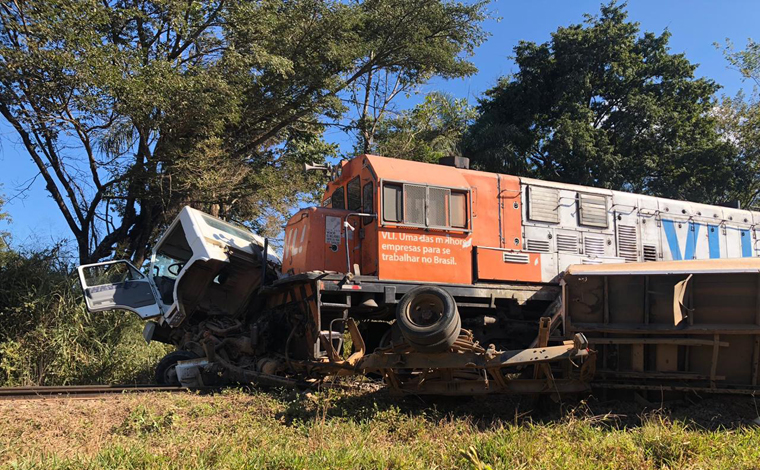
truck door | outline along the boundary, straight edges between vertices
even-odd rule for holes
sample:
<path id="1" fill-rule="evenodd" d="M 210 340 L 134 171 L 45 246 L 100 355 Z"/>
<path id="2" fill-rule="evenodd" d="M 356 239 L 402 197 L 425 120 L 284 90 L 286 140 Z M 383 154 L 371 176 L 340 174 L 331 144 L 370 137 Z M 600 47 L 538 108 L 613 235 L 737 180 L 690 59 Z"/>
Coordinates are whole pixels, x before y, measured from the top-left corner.
<path id="1" fill-rule="evenodd" d="M 149 279 L 130 263 L 122 260 L 85 265 L 78 267 L 78 273 L 88 311 L 95 312 L 118 309 L 128 310 L 136 313 L 143 319 L 159 316 L 161 312 Z"/>

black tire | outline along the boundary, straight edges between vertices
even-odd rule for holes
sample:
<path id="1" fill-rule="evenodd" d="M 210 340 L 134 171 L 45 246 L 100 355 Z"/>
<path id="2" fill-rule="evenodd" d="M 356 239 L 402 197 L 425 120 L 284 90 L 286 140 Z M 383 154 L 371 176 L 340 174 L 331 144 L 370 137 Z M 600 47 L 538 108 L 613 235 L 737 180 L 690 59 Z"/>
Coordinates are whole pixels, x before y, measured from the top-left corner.
<path id="1" fill-rule="evenodd" d="M 176 364 L 180 361 L 198 358 L 197 355 L 189 351 L 180 350 L 169 353 L 160 360 L 155 371 L 155 380 L 157 384 L 168 386 L 176 386 L 180 385 L 175 370 Z"/>
<path id="2" fill-rule="evenodd" d="M 453 297 L 443 289 L 433 286 L 420 286 L 409 291 L 401 300 L 397 307 L 396 314 L 397 325 L 407 342 L 418 351 L 429 353 L 445 351 L 451 347 L 458 337 L 461 327 L 461 320 Z"/>

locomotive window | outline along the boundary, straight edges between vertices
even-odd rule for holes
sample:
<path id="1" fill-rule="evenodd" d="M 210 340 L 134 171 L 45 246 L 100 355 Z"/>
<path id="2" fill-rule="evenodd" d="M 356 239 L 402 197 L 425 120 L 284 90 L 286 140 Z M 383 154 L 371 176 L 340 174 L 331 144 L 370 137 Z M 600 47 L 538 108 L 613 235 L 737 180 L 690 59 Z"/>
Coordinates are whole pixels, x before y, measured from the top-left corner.
<path id="1" fill-rule="evenodd" d="M 409 224 L 422 225 L 426 225 L 425 208 L 426 210 L 426 192 L 427 188 L 425 186 L 413 185 L 404 185 L 404 191 L 405 195 L 404 200 L 404 222 Z"/>
<path id="2" fill-rule="evenodd" d="M 373 183 L 369 182 L 363 186 L 363 192 L 362 199 L 363 201 L 362 212 L 369 214 L 371 214 L 374 212 L 373 205 Z"/>
<path id="3" fill-rule="evenodd" d="M 448 220 L 449 200 L 450 190 L 439 188 L 428 188 L 428 221 L 427 225 L 432 226 L 443 227 L 448 226 Z"/>
<path id="4" fill-rule="evenodd" d="M 401 222 L 403 219 L 402 203 L 403 199 L 402 194 L 403 194 L 401 185 L 383 184 L 383 220 L 390 222 Z"/>
<path id="5" fill-rule="evenodd" d="M 358 176 L 353 179 L 347 184 L 347 194 L 348 210 L 357 211 L 361 209 L 361 190 L 359 176 Z"/>
<path id="6" fill-rule="evenodd" d="M 450 196 L 450 226 L 457 228 L 466 228 L 467 224 L 466 195 L 465 193 L 456 192 L 452 192 Z"/>
<path id="7" fill-rule="evenodd" d="M 333 193 L 331 198 L 332 204 L 332 208 L 345 209 L 345 197 L 344 188 L 341 186 L 336 189 Z"/>
<path id="8" fill-rule="evenodd" d="M 606 197 L 602 195 L 595 195 L 578 193 L 578 205 L 579 223 L 582 225 L 604 228 L 608 228 L 607 205 Z"/>
<path id="9" fill-rule="evenodd" d="M 413 184 L 394 184 L 384 183 L 382 187 L 382 199 L 383 221 L 388 222 L 393 222 L 425 227 L 466 229 L 468 224 L 467 203 L 467 192 L 461 191 L 455 191 L 448 188 L 433 187 Z M 366 200 L 367 191 L 371 191 L 371 183 L 364 187 Z M 371 208 L 366 208 L 365 212 L 371 212 Z"/>

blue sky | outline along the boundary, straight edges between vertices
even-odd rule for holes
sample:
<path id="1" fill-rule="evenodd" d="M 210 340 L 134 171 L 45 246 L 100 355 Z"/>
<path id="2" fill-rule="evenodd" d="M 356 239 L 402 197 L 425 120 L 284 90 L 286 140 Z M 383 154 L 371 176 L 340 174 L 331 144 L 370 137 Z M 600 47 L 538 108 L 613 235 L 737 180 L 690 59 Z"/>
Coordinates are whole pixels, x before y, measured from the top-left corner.
<path id="1" fill-rule="evenodd" d="M 696 75 L 712 78 L 723 86 L 721 94 L 734 95 L 742 88 L 750 93 L 752 84 L 742 81 L 738 72 L 728 69 L 723 54 L 712 45 L 729 38 L 741 49 L 749 37 L 760 39 L 758 20 L 760 16 L 760 1 L 744 0 L 709 1 L 705 0 L 631 0 L 628 7 L 630 19 L 640 22 L 642 30 L 660 33 L 667 28 L 672 34 L 670 45 L 672 52 L 685 54 L 689 61 L 700 64 Z M 407 101 L 410 106 L 427 92 L 441 90 L 474 103 L 484 91 L 496 84 L 497 78 L 515 71 L 514 63 L 509 60 L 513 47 L 521 40 L 545 42 L 557 27 L 581 22 L 583 13 L 597 13 L 601 2 L 582 0 L 547 0 L 517 1 L 501 0 L 491 4 L 490 9 L 499 20 L 490 20 L 484 26 L 492 35 L 477 51 L 472 59 L 479 71 L 476 75 L 462 80 L 434 80 L 421 88 L 420 94 Z M 14 198 L 4 209 L 14 218 L 9 230 L 13 233 L 13 245 L 42 246 L 69 236 L 69 230 L 53 201 L 48 196 L 41 177 L 32 183 L 25 197 Z M 11 198 L 22 188 L 35 178 L 36 172 L 14 133 L 5 121 L 0 121 L 0 192 Z M 349 150 L 348 140 L 342 132 L 333 130 L 328 133 L 327 138 L 341 144 L 342 149 Z M 0 221 L 0 230 L 9 228 Z"/>

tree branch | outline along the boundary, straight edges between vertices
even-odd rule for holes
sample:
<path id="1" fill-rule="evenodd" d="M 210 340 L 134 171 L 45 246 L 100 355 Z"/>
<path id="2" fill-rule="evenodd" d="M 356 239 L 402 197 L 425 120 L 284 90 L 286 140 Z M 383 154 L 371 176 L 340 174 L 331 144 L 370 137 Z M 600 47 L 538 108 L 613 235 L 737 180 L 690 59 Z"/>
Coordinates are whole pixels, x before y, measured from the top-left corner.
<path id="1" fill-rule="evenodd" d="M 28 152 L 37 166 L 46 182 L 47 188 L 56 203 L 61 211 L 68 225 L 77 238 L 81 236 L 82 230 L 77 224 L 65 202 L 55 182 L 42 159 L 37 152 L 35 146 L 27 132 L 11 112 L 6 103 L 0 103 L 0 112 L 5 118 L 11 124 L 21 137 L 24 144 Z"/>

